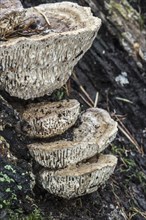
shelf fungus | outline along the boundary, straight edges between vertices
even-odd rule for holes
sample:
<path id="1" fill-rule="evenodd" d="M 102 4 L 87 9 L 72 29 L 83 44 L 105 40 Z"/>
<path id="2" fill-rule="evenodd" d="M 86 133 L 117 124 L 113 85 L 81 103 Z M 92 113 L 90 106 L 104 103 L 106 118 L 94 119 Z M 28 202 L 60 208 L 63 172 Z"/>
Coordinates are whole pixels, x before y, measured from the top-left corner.
<path id="1" fill-rule="evenodd" d="M 29 150 L 31 154 L 35 159 L 38 163 L 45 167 L 52 168 L 50 169 L 59 168 L 64 168 L 69 165 L 77 163 L 91 157 L 100 152 L 109 145 L 110 142 L 114 139 L 117 132 L 117 124 L 114 120 L 110 118 L 109 114 L 104 110 L 97 108 L 91 108 L 81 115 L 81 123 L 78 127 L 74 129 L 73 134 L 73 141 L 64 140 L 48 143 L 35 143 L 28 145 Z M 41 125 L 40 128 L 41 130 Z"/>
<path id="2" fill-rule="evenodd" d="M 46 143 L 34 143 L 27 146 L 31 154 L 40 165 L 46 167 L 46 170 L 40 171 L 40 181 L 44 188 L 55 195 L 67 198 L 79 196 L 89 193 L 95 190 L 108 179 L 113 172 L 117 162 L 117 158 L 111 155 L 100 156 L 93 162 L 94 156 L 100 153 L 103 149 L 107 147 L 111 141 L 115 138 L 117 131 L 117 124 L 114 120 L 110 118 L 109 114 L 104 110 L 97 108 L 92 108 L 83 113 L 80 119 L 81 122 L 78 128 L 74 128 L 72 141 L 63 140 Z"/>
<path id="3" fill-rule="evenodd" d="M 64 198 L 71 198 L 91 193 L 95 191 L 108 180 L 110 176 L 113 172 L 115 168 L 117 162 L 117 158 L 115 156 L 111 155 L 100 155 L 98 159 L 96 157 L 94 158 L 90 158 L 93 160 L 87 160 L 86 163 L 81 163 L 81 164 L 70 167 L 68 167 L 62 170 L 52 171 L 47 170 L 41 171 L 40 176 L 40 181 L 45 189 L 49 191 L 51 193 Z"/>
<path id="4" fill-rule="evenodd" d="M 84 54 L 90 47 L 96 35 L 101 24 L 101 20 L 98 18 L 93 16 L 90 8 L 82 7 L 77 4 L 68 2 L 61 2 L 63 3 L 47 4 L 43 4 L 33 8 L 25 9 L 25 13 L 24 20 L 30 19 L 33 14 L 35 18 L 39 15 L 37 21 L 34 25 L 33 22 L 28 28 L 35 28 L 35 25 L 41 28 L 34 34 L 25 31 L 16 33 L 20 35 L 11 36 L 5 41 L 0 41 L 0 61 L 1 65 L 0 76 L 0 88 L 8 92 L 11 96 L 15 96 L 24 99 L 28 99 L 42 96 L 46 94 L 51 94 L 54 90 L 59 88 L 65 84 L 72 72 L 73 68 Z M 46 25 L 46 29 L 40 29 Z"/>
<path id="5" fill-rule="evenodd" d="M 30 137 L 35 138 L 33 137 L 40 138 L 45 138 L 50 137 L 61 134 L 64 132 L 73 125 L 76 121 L 79 114 L 80 109 L 80 105 L 78 101 L 73 99 L 69 99 L 71 100 L 64 100 L 62 101 L 45 103 L 45 102 L 38 103 L 28 105 L 24 111 L 21 114 L 22 119 L 26 122 L 22 128 L 23 132 L 24 132 Z"/>
<path id="6" fill-rule="evenodd" d="M 45 4 L 32 8 L 24 9 L 18 0 L 2 0 L 0 4 L 2 11 L 0 18 L 0 88 L 11 95 L 26 100 L 51 94 L 55 90 L 62 87 L 66 83 L 70 76 L 74 67 L 80 59 L 91 46 L 95 38 L 101 24 L 101 20 L 93 16 L 90 8 L 80 6 L 70 2 L 66 2 L 50 4 Z M 79 196 L 93 192 L 107 180 L 113 172 L 117 162 L 117 158 L 112 155 L 104 155 L 100 154 L 109 144 L 115 138 L 117 131 L 117 124 L 106 111 L 98 108 L 91 108 L 80 114 L 80 103 L 73 99 L 56 102 L 45 102 L 29 104 L 19 111 L 20 120 L 16 129 L 21 128 L 21 132 L 25 133 L 31 144 L 27 146 L 32 157 L 44 168 L 37 174 L 39 180 L 43 187 L 51 193 L 64 198 L 70 198 Z M 68 139 L 63 132 L 69 132 L 71 127 L 72 138 Z M 13 6 L 8 9 L 6 2 Z M 51 137 L 51 140 L 45 139 Z"/>

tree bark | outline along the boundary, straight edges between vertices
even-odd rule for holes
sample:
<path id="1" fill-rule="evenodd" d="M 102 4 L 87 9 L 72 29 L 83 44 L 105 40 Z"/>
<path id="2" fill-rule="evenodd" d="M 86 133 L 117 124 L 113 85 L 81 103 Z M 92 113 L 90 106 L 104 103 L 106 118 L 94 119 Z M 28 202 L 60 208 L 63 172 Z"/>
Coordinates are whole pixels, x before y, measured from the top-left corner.
<path id="1" fill-rule="evenodd" d="M 99 105 L 117 113 L 117 114 L 126 115 L 125 124 L 133 135 L 144 148 L 146 151 L 146 138 L 144 134 L 146 123 L 145 115 L 146 103 L 146 76 L 145 69 L 146 65 L 145 58 L 146 47 L 145 40 L 146 33 L 144 27 L 141 32 L 141 20 L 140 14 L 133 9 L 126 0 L 118 2 L 119 1 L 100 1 L 90 0 L 91 1 L 81 0 L 80 4 L 91 7 L 92 10 L 95 15 L 101 17 L 103 23 L 100 31 L 91 49 L 90 49 L 79 63 L 77 67 L 77 74 L 85 87 L 87 78 L 91 84 L 88 91 L 91 96 L 93 96 L 92 91 L 99 90 Z M 129 84 L 123 86 L 116 82 L 115 78 L 123 72 L 127 73 Z M 120 101 L 119 97 L 131 101 L 131 103 Z M 86 77 L 85 83 L 82 81 Z M 131 35 L 131 39 L 127 37 Z M 94 88 L 91 90 L 91 85 Z"/>

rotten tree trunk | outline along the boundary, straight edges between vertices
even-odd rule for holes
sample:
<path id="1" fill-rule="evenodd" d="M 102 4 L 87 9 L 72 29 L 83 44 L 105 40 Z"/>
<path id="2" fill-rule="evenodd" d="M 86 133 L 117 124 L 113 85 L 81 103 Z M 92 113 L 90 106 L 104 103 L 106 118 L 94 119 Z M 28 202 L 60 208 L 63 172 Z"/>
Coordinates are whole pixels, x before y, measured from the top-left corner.
<path id="1" fill-rule="evenodd" d="M 81 0 L 81 3 L 86 2 L 86 4 L 90 6 L 96 15 L 99 11 L 99 16 L 101 17 L 109 32 L 118 39 L 121 45 L 128 53 L 130 55 L 136 60 L 141 59 L 146 62 L 146 32 L 145 30 L 143 17 L 129 4 L 127 0 L 117 1 L 112 0 L 108 1 L 97 1 L 91 0 L 89 1 L 85 0 Z"/>
<path id="2" fill-rule="evenodd" d="M 91 96 L 91 88 L 98 91 L 100 97 L 99 104 L 110 110 L 122 115 L 126 115 L 125 123 L 132 134 L 143 148 L 144 152 L 146 149 L 146 138 L 144 134 L 146 123 L 145 113 L 144 109 L 146 109 L 146 72 L 145 74 L 146 61 L 145 57 L 146 51 L 146 33 L 144 28 L 144 24 L 142 25 L 140 14 L 131 7 L 126 0 L 120 1 L 119 3 L 114 1 L 107 1 L 81 0 L 79 4 L 90 6 L 95 15 L 100 16 L 103 22 L 100 34 L 97 37 L 91 49 L 81 61 L 77 67 L 77 74 L 81 81 L 86 78 L 91 84 L 88 91 Z M 117 76 L 121 75 L 121 73 L 126 73 L 129 84 L 123 86 L 116 81 Z M 125 99 L 128 102 L 121 101 Z M 137 113 L 141 111 L 141 115 Z"/>

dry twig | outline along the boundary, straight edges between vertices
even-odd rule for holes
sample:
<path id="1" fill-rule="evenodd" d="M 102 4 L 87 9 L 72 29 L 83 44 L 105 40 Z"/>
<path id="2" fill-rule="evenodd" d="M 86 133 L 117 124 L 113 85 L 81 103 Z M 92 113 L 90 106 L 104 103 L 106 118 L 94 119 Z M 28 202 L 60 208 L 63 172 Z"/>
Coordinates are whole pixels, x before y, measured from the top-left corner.
<path id="1" fill-rule="evenodd" d="M 79 93 L 79 95 L 82 99 L 89 107 L 94 107 L 86 100 L 87 99 L 83 97 L 85 96 L 81 96 L 83 95 Z"/>
<path id="2" fill-rule="evenodd" d="M 115 117 L 118 123 L 118 127 L 120 131 L 125 135 L 123 136 L 126 136 L 129 141 L 134 145 L 139 153 L 143 155 L 143 151 L 142 148 L 141 148 L 136 140 L 125 126 L 119 118 L 119 116 L 118 118 L 115 114 Z"/>
<path id="3" fill-rule="evenodd" d="M 98 91 L 96 94 L 94 105 L 94 107 L 97 107 L 99 95 Z"/>
<path id="4" fill-rule="evenodd" d="M 49 28 L 51 25 L 46 15 L 41 11 L 37 8 L 33 7 L 37 12 L 43 16 L 45 20 L 48 25 Z"/>
<path id="5" fill-rule="evenodd" d="M 80 83 L 75 73 L 76 72 L 73 72 L 73 76 L 72 79 L 76 82 L 80 89 L 89 101 L 92 105 L 92 108 L 94 106 L 94 102 L 93 101 L 89 95 Z"/>

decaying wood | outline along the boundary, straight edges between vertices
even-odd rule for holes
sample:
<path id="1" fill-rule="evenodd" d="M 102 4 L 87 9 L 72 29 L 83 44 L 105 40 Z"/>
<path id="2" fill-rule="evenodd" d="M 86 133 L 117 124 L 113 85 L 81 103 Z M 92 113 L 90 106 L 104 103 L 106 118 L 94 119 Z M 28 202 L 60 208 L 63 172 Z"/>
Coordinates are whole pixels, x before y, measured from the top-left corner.
<path id="1" fill-rule="evenodd" d="M 116 1 L 114 0 L 97 1 L 93 0 L 87 1 L 89 0 L 80 0 L 81 3 L 89 5 L 95 13 L 99 12 L 100 15 L 105 24 L 109 31 L 110 32 L 117 37 L 123 47 L 137 62 L 140 57 L 141 60 L 146 61 L 146 31 L 144 26 L 144 22 L 142 16 L 129 4 L 127 0 Z"/>
<path id="2" fill-rule="evenodd" d="M 126 32 L 125 26 L 126 26 L 134 39 L 136 31 L 141 36 L 137 39 L 144 39 L 137 43 L 144 46 L 141 46 L 141 50 L 145 53 L 145 28 L 144 26 L 141 32 L 140 24 L 138 27 L 138 18 L 141 18 L 140 14 L 137 12 L 129 5 L 129 10 L 138 15 L 128 19 L 128 14 L 126 19 L 125 17 L 125 22 L 123 21 L 124 17 L 122 17 L 122 22 L 127 23 L 122 26 L 117 25 L 117 21 L 111 20 L 109 18 L 110 11 L 107 10 L 105 6 L 105 1 L 97 1 L 93 0 L 89 1 L 80 0 L 79 3 L 85 6 L 90 6 L 95 15 L 101 18 L 103 23 L 101 30 L 99 34 L 95 40 L 92 48 L 88 51 L 79 64 L 76 69 L 76 73 L 79 80 L 82 85 L 87 91 L 90 96 L 94 101 L 96 92 L 99 91 L 99 103 L 102 107 L 102 105 L 110 111 L 114 111 L 122 114 L 126 114 L 126 119 L 124 123 L 128 129 L 132 134 L 138 142 L 142 146 L 140 147 L 146 146 L 145 136 L 144 134 L 146 122 L 144 108 L 146 108 L 146 94 L 145 90 L 146 86 L 145 70 L 146 64 L 145 60 L 140 57 L 136 52 L 133 46 L 130 46 L 132 53 L 125 48 L 123 43 L 122 45 L 120 36 L 121 36 L 123 32 Z M 128 84 L 123 86 L 115 80 L 117 76 L 124 72 L 128 73 L 127 74 Z M 131 101 L 134 104 L 126 103 L 116 99 L 116 97 L 124 98 Z M 120 8 L 125 6 L 122 6 L 125 1 L 116 1 Z M 128 41 L 127 42 L 128 45 L 132 45 L 133 44 Z M 90 82 L 87 87 L 86 81 Z M 136 28 L 134 28 L 134 24 L 136 21 Z M 119 21 L 121 17 L 119 13 Z M 138 115 L 137 112 L 142 112 Z M 136 130 L 139 129 L 139 132 Z M 135 22 L 134 17 L 136 20 Z"/>

